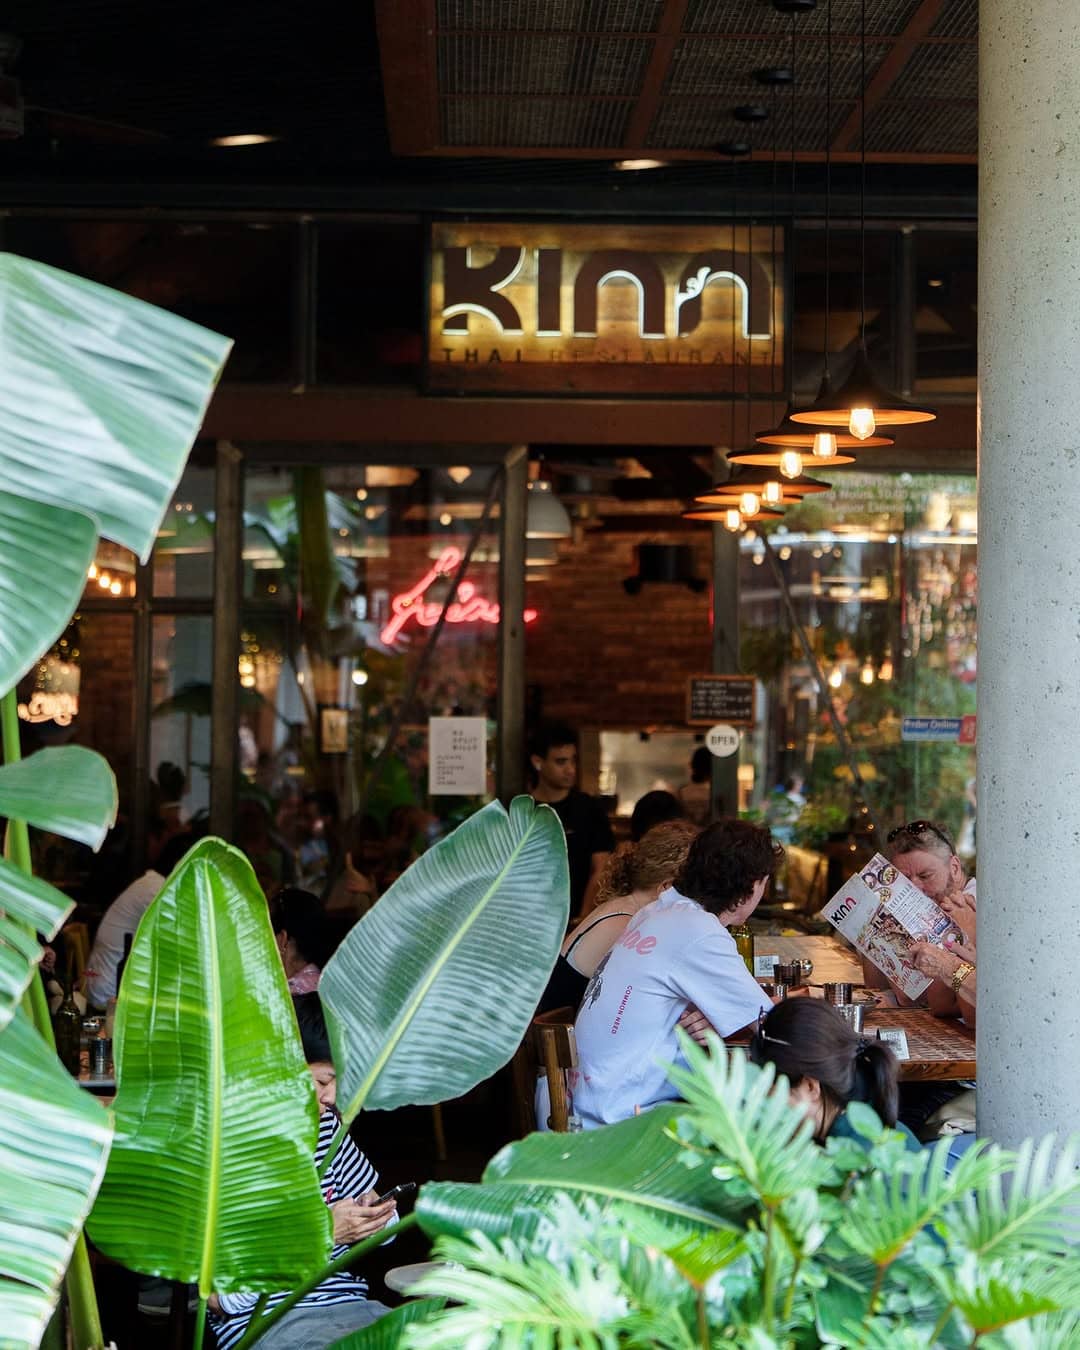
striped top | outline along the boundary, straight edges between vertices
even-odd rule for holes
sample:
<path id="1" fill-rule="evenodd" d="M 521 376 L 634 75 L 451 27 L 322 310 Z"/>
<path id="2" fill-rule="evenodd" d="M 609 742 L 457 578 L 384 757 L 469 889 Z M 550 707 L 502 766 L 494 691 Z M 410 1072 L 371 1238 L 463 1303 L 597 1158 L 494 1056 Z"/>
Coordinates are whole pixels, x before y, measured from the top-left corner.
<path id="1" fill-rule="evenodd" d="M 376 1186 L 379 1174 L 347 1135 L 321 1181 L 324 1198 L 329 1205 L 348 1197 L 357 1197 Z M 229 1350 L 243 1335 L 259 1296 L 254 1293 L 219 1294 L 222 1314 L 209 1314 L 220 1350 Z M 302 1298 L 296 1307 L 347 1303 L 367 1299 L 367 1284 L 364 1279 L 343 1271 L 328 1278 Z M 318 1139 L 314 1157 L 316 1167 L 320 1167 L 340 1122 L 335 1112 L 325 1111 L 320 1114 Z M 266 1304 L 267 1311 L 280 1303 L 288 1294 L 283 1292 L 271 1295 Z M 348 1249 L 346 1244 L 336 1244 L 329 1259 L 336 1259 Z"/>

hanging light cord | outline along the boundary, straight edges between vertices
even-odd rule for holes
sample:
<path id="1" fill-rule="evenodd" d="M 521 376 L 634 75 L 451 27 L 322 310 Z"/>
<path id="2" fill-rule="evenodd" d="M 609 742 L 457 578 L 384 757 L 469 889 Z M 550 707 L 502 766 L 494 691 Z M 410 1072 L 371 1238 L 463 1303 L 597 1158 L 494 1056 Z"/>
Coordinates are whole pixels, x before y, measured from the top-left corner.
<path id="1" fill-rule="evenodd" d="M 864 350 L 866 343 L 866 218 L 865 199 L 866 177 L 866 0 L 861 0 L 860 9 L 860 241 L 861 263 L 861 304 L 860 337 Z"/>
<path id="2" fill-rule="evenodd" d="M 732 304 L 731 325 L 731 377 L 730 400 L 731 411 L 730 426 L 730 450 L 736 449 L 736 428 L 737 362 L 737 326 L 738 294 L 736 263 L 736 253 L 738 210 L 738 160 L 734 153 L 731 157 L 732 179 L 732 212 L 731 245 Z"/>
<path id="3" fill-rule="evenodd" d="M 832 124 L 832 0 L 827 0 L 826 7 L 827 24 L 826 37 L 826 129 L 825 142 L 826 156 L 825 160 L 826 174 L 825 197 L 825 262 L 824 299 L 825 316 L 824 325 L 824 373 L 828 379 L 830 366 L 831 270 L 831 166 L 832 144 L 831 136 Z"/>
<path id="4" fill-rule="evenodd" d="M 773 128 L 773 138 L 771 176 L 771 220 L 770 243 L 771 271 L 770 302 L 770 400 L 771 416 L 775 416 L 776 408 L 776 378 L 775 359 L 776 353 L 777 250 L 777 175 L 778 161 L 776 137 L 776 85 L 772 84 L 770 91 L 770 118 Z"/>
<path id="5" fill-rule="evenodd" d="M 790 43 L 791 93 L 789 101 L 791 122 L 790 168 L 790 234 L 789 251 L 790 255 L 789 272 L 790 279 L 789 298 L 787 309 L 788 329 L 786 337 L 788 373 L 788 399 L 791 403 L 794 398 L 794 330 L 796 262 L 795 247 L 796 223 L 796 122 L 795 111 L 796 67 L 796 18 L 792 11 Z"/>

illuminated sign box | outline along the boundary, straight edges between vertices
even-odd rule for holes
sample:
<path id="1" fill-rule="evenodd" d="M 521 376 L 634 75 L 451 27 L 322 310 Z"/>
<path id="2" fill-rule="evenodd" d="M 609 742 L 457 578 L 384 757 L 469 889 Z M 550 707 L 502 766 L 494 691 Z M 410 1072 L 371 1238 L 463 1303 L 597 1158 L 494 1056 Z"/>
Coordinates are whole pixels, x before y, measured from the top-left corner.
<path id="1" fill-rule="evenodd" d="M 723 394 L 752 392 L 769 396 L 783 351 L 782 259 L 778 251 L 774 276 L 772 226 L 736 228 L 725 226 L 614 226 L 443 222 L 432 225 L 427 380 L 432 391 L 583 394 Z"/>

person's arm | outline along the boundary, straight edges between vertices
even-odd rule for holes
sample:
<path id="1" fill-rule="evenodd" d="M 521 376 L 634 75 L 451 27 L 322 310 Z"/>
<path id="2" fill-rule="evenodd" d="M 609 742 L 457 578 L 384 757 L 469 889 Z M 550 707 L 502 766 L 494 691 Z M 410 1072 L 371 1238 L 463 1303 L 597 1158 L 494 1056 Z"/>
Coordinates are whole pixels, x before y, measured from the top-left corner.
<path id="1" fill-rule="evenodd" d="M 951 950 L 945 950 L 928 943 L 915 943 L 910 950 L 913 962 L 920 972 L 948 986 L 949 992 L 954 994 L 965 1016 L 973 1013 L 976 1005 L 977 992 L 975 971 L 974 950 L 957 943 Z M 964 963 L 971 967 L 970 972 L 957 988 L 951 982 Z"/>
<path id="2" fill-rule="evenodd" d="M 720 1036 L 730 1036 L 754 1023 L 760 1011 L 770 1009 L 772 1002 L 748 970 L 732 939 L 718 924 L 716 933 L 692 939 L 681 952 L 672 972 L 674 986 L 690 1005 L 700 1013 Z"/>

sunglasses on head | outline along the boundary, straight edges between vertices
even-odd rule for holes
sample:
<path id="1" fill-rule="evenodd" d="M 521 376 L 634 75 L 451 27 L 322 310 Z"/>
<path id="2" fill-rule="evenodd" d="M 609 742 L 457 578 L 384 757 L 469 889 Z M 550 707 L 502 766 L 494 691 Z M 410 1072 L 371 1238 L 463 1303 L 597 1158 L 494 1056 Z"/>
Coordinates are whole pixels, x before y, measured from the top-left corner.
<path id="1" fill-rule="evenodd" d="M 886 843 L 890 844 L 898 837 L 905 834 L 915 839 L 927 834 L 931 834 L 944 843 L 951 853 L 955 851 L 951 841 L 940 828 L 930 821 L 926 820 L 917 820 L 896 827 L 889 832 L 886 838 Z"/>

